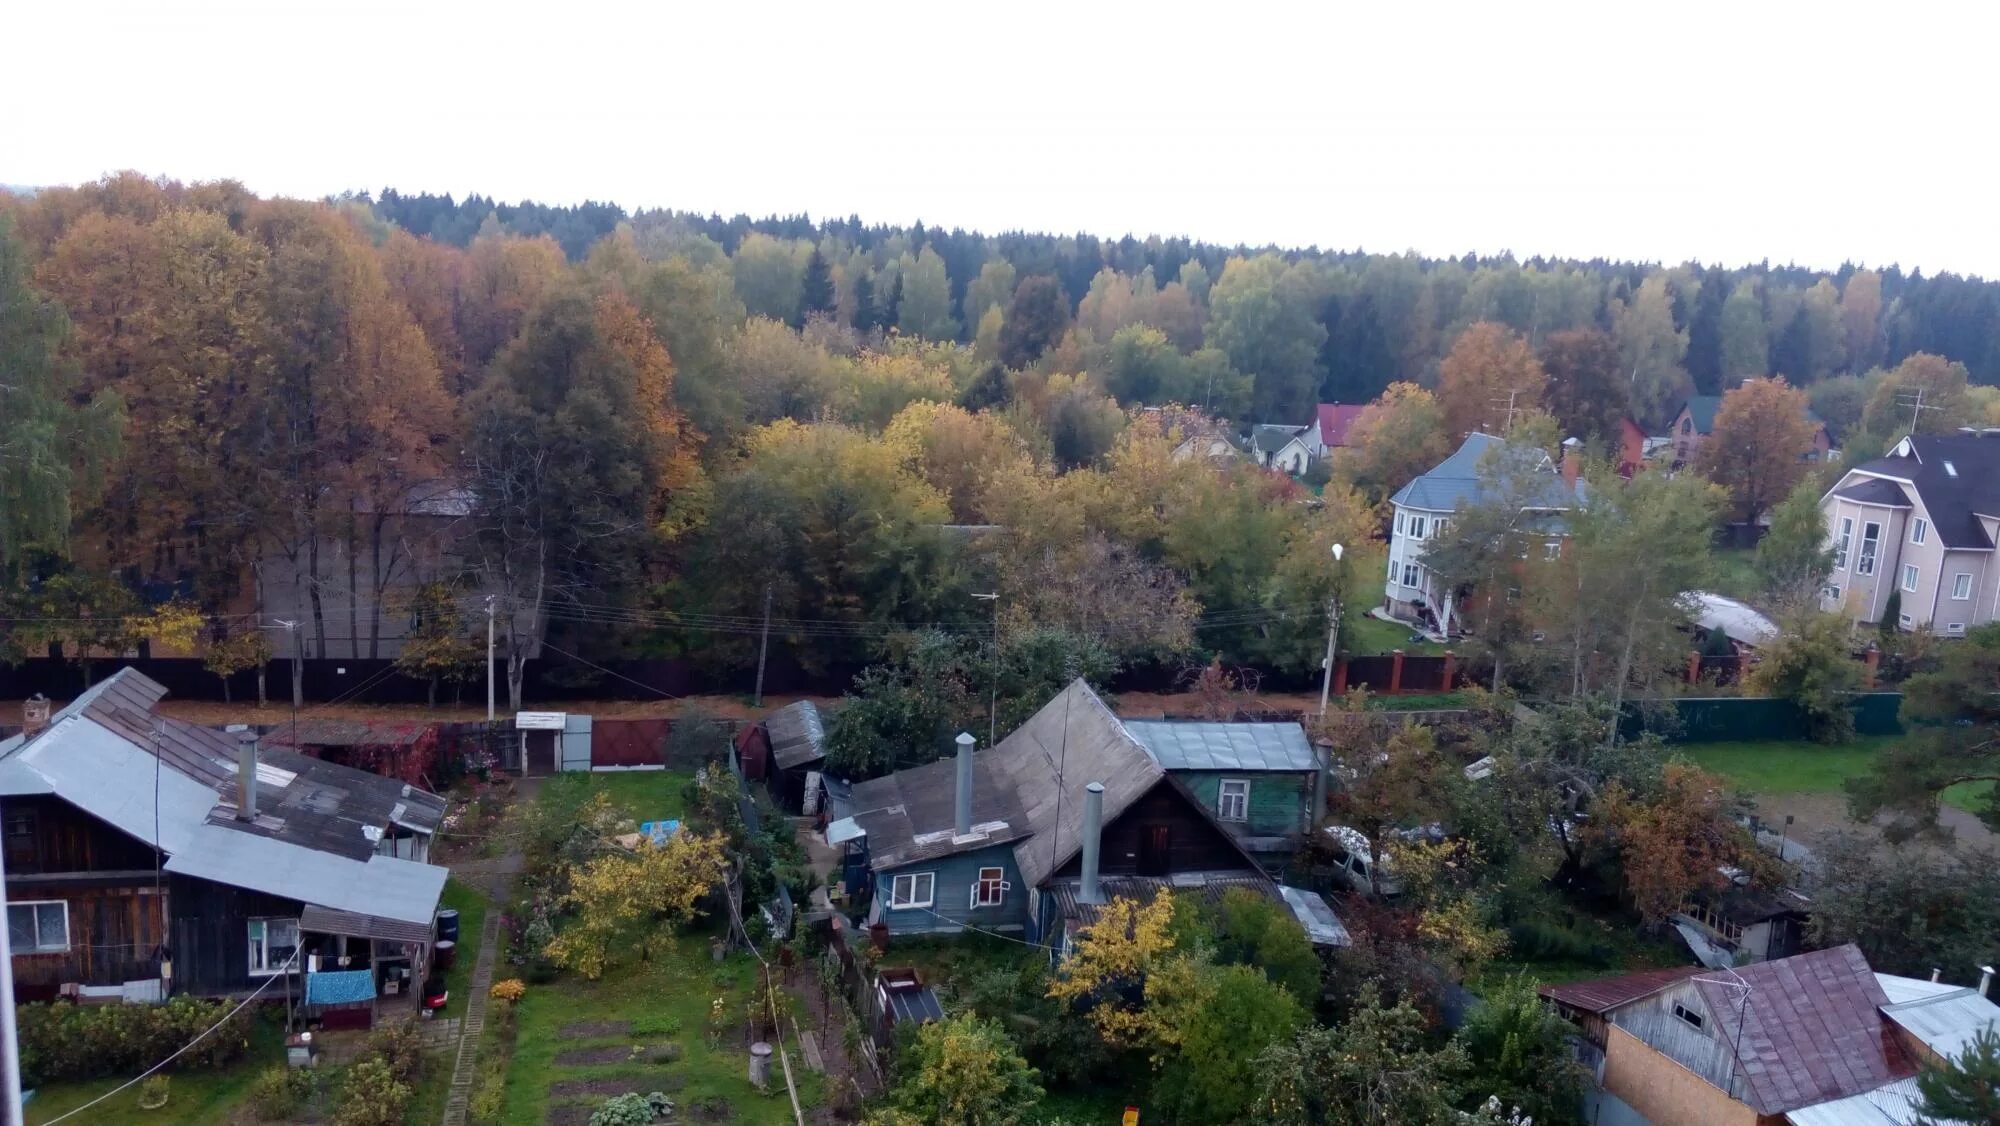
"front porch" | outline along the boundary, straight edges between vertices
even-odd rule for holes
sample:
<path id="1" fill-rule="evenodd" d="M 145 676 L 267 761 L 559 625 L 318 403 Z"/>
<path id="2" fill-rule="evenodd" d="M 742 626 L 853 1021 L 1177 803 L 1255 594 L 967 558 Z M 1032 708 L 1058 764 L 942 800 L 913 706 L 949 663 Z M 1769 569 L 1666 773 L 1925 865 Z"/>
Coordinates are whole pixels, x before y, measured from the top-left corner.
<path id="1" fill-rule="evenodd" d="M 446 999 L 442 973 L 455 948 L 449 945 L 440 950 L 429 925 L 309 906 L 301 913 L 299 959 L 303 969 L 301 1000 L 294 1015 L 296 1022 L 311 1030 L 366 1029 L 381 1020 L 426 1014 L 442 1009 Z"/>

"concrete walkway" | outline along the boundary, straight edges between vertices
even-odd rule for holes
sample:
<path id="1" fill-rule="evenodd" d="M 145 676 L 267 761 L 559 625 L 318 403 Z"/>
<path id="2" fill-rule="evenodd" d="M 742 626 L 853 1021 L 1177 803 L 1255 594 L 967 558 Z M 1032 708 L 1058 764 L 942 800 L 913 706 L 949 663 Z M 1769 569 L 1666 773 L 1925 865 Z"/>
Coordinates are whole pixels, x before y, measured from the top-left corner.
<path id="1" fill-rule="evenodd" d="M 499 858 L 475 860 L 455 867 L 454 876 L 481 889 L 490 900 L 481 931 L 479 952 L 468 988 L 470 992 L 458 1042 L 458 1050 L 443 1118 L 443 1126 L 465 1126 L 472 1089 L 477 1076 L 476 1066 L 499 947 L 500 921 L 510 899 L 514 880 L 524 867 L 524 858 L 518 848 L 511 848 Z M 540 778 L 522 779 L 516 790 L 516 803 L 534 802 L 539 794 Z"/>

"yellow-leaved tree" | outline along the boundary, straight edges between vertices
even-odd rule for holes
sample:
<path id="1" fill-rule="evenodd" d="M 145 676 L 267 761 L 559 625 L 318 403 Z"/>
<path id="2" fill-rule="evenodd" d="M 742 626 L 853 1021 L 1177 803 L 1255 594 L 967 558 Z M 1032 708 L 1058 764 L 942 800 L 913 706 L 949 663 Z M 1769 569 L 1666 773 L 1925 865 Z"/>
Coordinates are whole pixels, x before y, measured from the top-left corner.
<path id="1" fill-rule="evenodd" d="M 1067 1003 L 1091 1002 L 1090 1018 L 1107 1043 L 1129 1046 L 1147 1042 L 1150 1032 L 1147 1011 L 1123 1001 L 1119 992 L 1124 988 L 1144 982 L 1149 972 L 1175 950 L 1170 930 L 1174 915 L 1173 897 L 1161 894 L 1147 904 L 1119 897 L 1101 907 L 1097 921 L 1081 930 L 1061 973 L 1050 981 L 1048 996 Z"/>
<path id="2" fill-rule="evenodd" d="M 674 927 L 691 919 L 700 900 L 721 883 L 724 875 L 723 837 L 681 831 L 661 846 L 644 839 L 634 851 L 599 856 L 572 868 L 562 904 L 577 916 L 550 941 L 544 952 L 560 966 L 576 970 L 589 980 L 597 980 L 622 951 L 637 950 L 642 959 L 649 958 L 659 943 L 671 936 Z"/>

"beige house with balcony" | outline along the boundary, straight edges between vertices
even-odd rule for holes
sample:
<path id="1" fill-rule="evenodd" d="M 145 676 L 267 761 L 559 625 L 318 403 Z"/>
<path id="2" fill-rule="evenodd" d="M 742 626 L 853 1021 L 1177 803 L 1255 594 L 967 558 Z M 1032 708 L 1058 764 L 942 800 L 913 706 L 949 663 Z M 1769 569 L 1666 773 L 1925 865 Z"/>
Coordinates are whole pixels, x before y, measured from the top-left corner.
<path id="1" fill-rule="evenodd" d="M 2000 428 L 1943 436 L 1919 435 L 1904 438 L 1884 457 L 1850 468 L 1823 498 L 1822 506 L 1834 550 L 1833 569 L 1823 593 L 1822 606 L 1864 624 L 1881 621 L 1893 592 L 1901 596 L 1897 625 L 1904 630 L 1924 629 L 1943 636 L 1961 636 L 1971 628 L 2000 618 Z"/>

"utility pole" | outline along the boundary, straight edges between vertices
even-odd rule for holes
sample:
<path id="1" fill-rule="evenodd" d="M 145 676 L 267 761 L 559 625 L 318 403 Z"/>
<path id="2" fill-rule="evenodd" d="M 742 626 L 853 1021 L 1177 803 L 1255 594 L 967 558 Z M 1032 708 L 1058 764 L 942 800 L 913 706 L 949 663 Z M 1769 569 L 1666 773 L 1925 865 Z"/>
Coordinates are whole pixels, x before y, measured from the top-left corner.
<path id="1" fill-rule="evenodd" d="M 1912 392 L 1901 393 L 1898 397 L 1899 405 L 1910 407 L 1912 411 L 1910 433 L 1913 437 L 1920 425 L 1922 410 L 1940 410 L 1944 408 L 1925 404 L 1926 388 L 1918 387 Z"/>
<path id="2" fill-rule="evenodd" d="M 1498 408 L 1504 404 L 1504 413 L 1498 433 L 1504 436 L 1510 431 L 1517 411 L 1515 404 L 1519 393 L 1519 389 L 1510 389 L 1505 400 L 1495 398 L 1489 401 Z"/>
<path id="3" fill-rule="evenodd" d="M 999 671 L 999 625 L 1000 597 L 998 592 L 972 593 L 971 598 L 992 603 L 994 612 L 992 634 L 990 641 L 991 651 L 989 670 L 989 749 L 996 745 L 997 727 L 997 686 Z"/>
<path id="4" fill-rule="evenodd" d="M 300 622 L 293 620 L 276 620 L 276 624 L 287 630 L 291 634 L 292 644 L 291 674 L 292 684 L 292 702 L 295 715 L 302 705 L 303 689 L 303 664 L 302 641 L 299 629 Z"/>
<path id="5" fill-rule="evenodd" d="M 487 634 L 486 643 L 486 687 L 487 721 L 490 726 L 496 721 L 495 694 L 495 629 L 496 601 L 495 596 L 488 594 L 486 598 Z"/>
<path id="6" fill-rule="evenodd" d="M 1319 716 L 1324 717 L 1329 707 L 1331 676 L 1334 668 L 1339 624 L 1339 584 L 1337 580 L 1334 595 L 1330 598 L 1329 613 L 1329 627 L 1326 653 L 1323 664 L 1322 690 L 1320 695 Z M 1330 549 L 1338 572 L 1344 555 L 1344 545 L 1335 542 Z"/>
<path id="7" fill-rule="evenodd" d="M 753 707 L 762 708 L 763 693 L 771 618 L 773 591 L 772 583 L 767 581 L 764 588 L 763 613 L 758 660 L 753 700 Z"/>

